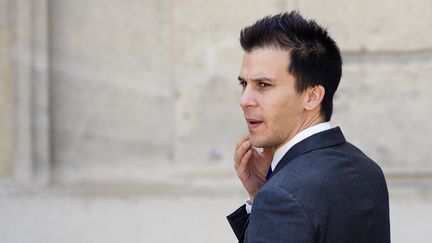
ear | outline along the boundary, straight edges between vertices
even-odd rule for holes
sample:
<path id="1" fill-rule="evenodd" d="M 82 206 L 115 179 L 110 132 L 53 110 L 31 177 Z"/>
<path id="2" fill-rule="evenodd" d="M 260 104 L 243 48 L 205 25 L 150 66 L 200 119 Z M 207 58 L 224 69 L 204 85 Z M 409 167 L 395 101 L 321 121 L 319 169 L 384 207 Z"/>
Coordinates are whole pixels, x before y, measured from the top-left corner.
<path id="1" fill-rule="evenodd" d="M 304 108 L 307 110 L 313 110 L 318 107 L 319 107 L 322 102 L 323 99 L 325 94 L 325 88 L 321 85 L 317 85 L 313 87 L 309 87 L 306 91 L 305 96 L 305 101 Z"/>

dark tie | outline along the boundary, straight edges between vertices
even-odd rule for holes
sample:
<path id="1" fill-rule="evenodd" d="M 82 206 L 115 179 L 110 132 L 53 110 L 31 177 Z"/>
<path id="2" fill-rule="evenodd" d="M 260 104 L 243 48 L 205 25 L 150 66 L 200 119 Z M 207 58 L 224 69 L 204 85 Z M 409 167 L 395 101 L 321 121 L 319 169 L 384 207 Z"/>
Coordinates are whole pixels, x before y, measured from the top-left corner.
<path id="1" fill-rule="evenodd" d="M 272 167 L 270 165 L 266 178 L 267 181 L 271 176 L 272 172 Z"/>

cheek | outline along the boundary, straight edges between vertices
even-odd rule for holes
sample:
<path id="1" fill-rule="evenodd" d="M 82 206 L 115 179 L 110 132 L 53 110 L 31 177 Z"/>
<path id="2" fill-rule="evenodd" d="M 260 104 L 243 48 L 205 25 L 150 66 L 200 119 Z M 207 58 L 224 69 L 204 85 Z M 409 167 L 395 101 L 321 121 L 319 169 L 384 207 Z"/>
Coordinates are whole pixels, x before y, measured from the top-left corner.
<path id="1" fill-rule="evenodd" d="M 266 112 L 266 118 L 269 124 L 270 125 L 274 128 L 277 128 L 274 126 L 280 127 L 289 117 L 289 108 L 287 105 L 280 103 L 276 103 L 278 104 L 272 104 Z"/>
<path id="2" fill-rule="evenodd" d="M 298 116 L 301 109 L 299 108 L 298 101 L 294 99 L 290 100 L 286 98 L 280 100 L 276 103 L 273 103 L 270 110 L 269 110 L 267 118 L 268 118 L 270 123 L 273 127 L 273 129 L 278 130 L 285 129 L 291 126 L 293 122 Z"/>
<path id="3" fill-rule="evenodd" d="M 290 126 L 291 120 L 291 114 L 288 109 L 288 107 L 284 107 L 280 109 L 279 110 L 275 115 L 274 124 L 276 129 L 279 130 L 285 130 L 285 128 Z"/>
<path id="4" fill-rule="evenodd" d="M 300 110 L 300 97 L 297 97 L 295 93 L 291 93 L 289 89 L 284 89 L 282 90 L 278 90 L 274 92 L 267 93 L 265 97 L 261 97 L 261 103 L 262 113 L 267 122 L 272 123 L 284 123 L 288 122 L 292 117 L 297 115 Z"/>

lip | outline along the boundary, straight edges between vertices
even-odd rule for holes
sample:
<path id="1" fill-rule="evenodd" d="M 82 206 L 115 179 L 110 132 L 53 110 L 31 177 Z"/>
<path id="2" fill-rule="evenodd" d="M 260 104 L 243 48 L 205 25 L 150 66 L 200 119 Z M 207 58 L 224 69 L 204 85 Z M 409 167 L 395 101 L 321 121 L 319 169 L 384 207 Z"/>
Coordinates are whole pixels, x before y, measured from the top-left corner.
<path id="1" fill-rule="evenodd" d="M 250 118 L 246 118 L 247 124 L 249 129 L 252 130 L 258 128 L 263 122 L 263 121 L 256 119 Z"/>

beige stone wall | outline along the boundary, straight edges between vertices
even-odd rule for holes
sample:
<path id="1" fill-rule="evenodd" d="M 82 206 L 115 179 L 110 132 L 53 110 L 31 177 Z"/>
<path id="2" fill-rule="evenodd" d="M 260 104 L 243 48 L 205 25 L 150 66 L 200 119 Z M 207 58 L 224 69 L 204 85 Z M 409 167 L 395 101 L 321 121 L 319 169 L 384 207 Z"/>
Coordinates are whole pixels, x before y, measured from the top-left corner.
<path id="1" fill-rule="evenodd" d="M 349 139 L 382 165 L 386 173 L 432 172 L 428 148 L 432 146 L 432 140 L 426 136 L 432 128 L 426 121 L 432 116 L 428 108 L 432 102 L 427 93 L 427 87 L 432 71 L 432 39 L 427 30 L 432 27 L 431 2 L 424 0 L 383 1 L 379 4 L 369 1 L 332 1 L 320 2 L 303 0 L 243 1 L 174 1 L 170 0 L 84 1 L 68 1 L 64 0 L 27 2 L 21 1 L 1 1 L 13 23 L 8 25 L 6 15 L 2 15 L 2 40 L 8 40 L 8 33 L 13 33 L 10 42 L 2 42 L 3 56 L 13 57 L 12 67 L 2 58 L 2 93 L 2 130 L 10 136 L 2 141 L 2 151 L 13 151 L 10 144 L 14 144 L 18 174 L 33 173 L 43 168 L 38 174 L 57 180 L 83 180 L 121 178 L 141 179 L 148 171 L 170 165 L 199 165 L 204 167 L 218 164 L 230 171 L 233 145 L 238 136 L 246 131 L 238 104 L 240 92 L 236 80 L 242 54 L 238 42 L 239 30 L 262 16 L 296 8 L 307 18 L 313 18 L 327 27 L 342 49 L 344 58 L 343 80 L 335 100 L 334 125 L 340 125 Z M 11 128 L 11 112 L 16 114 L 16 128 Z M 8 79 L 7 73 L 15 74 L 14 80 Z M 16 105 L 9 103 L 16 93 Z"/>
<path id="2" fill-rule="evenodd" d="M 170 1 L 97 1 L 52 1 L 50 7 L 51 16 L 50 29 L 51 46 L 50 50 L 52 103 L 52 135 L 54 176 L 61 179 L 66 176 L 83 177 L 108 173 L 108 176 L 121 170 L 127 173 L 139 170 L 144 172 L 145 166 L 160 163 L 167 163 L 172 160 L 173 127 L 175 123 L 174 116 L 172 56 L 172 7 Z"/>
<path id="3" fill-rule="evenodd" d="M 309 0 L 298 0 L 298 7 L 303 14 L 316 19 L 328 28 L 343 50 L 348 51 L 364 51 L 376 53 L 385 52 L 390 52 L 396 54 L 401 52 L 431 49 L 432 37 L 426 30 L 432 28 L 432 17 L 429 13 L 432 8 L 432 3 L 427 0 L 396 0 L 398 1 L 386 0 L 378 2 L 368 0 L 364 1 L 358 0 L 348 1 L 338 0 L 334 0 L 317 3 L 317 1 Z"/>
<path id="4" fill-rule="evenodd" d="M 12 148 L 13 138 L 12 133 L 13 129 L 12 122 L 13 99 L 11 91 L 12 91 L 11 63 L 10 56 L 10 34 L 7 7 L 7 1 L 3 0 L 0 3 L 0 178 L 10 176 L 12 164 Z"/>

